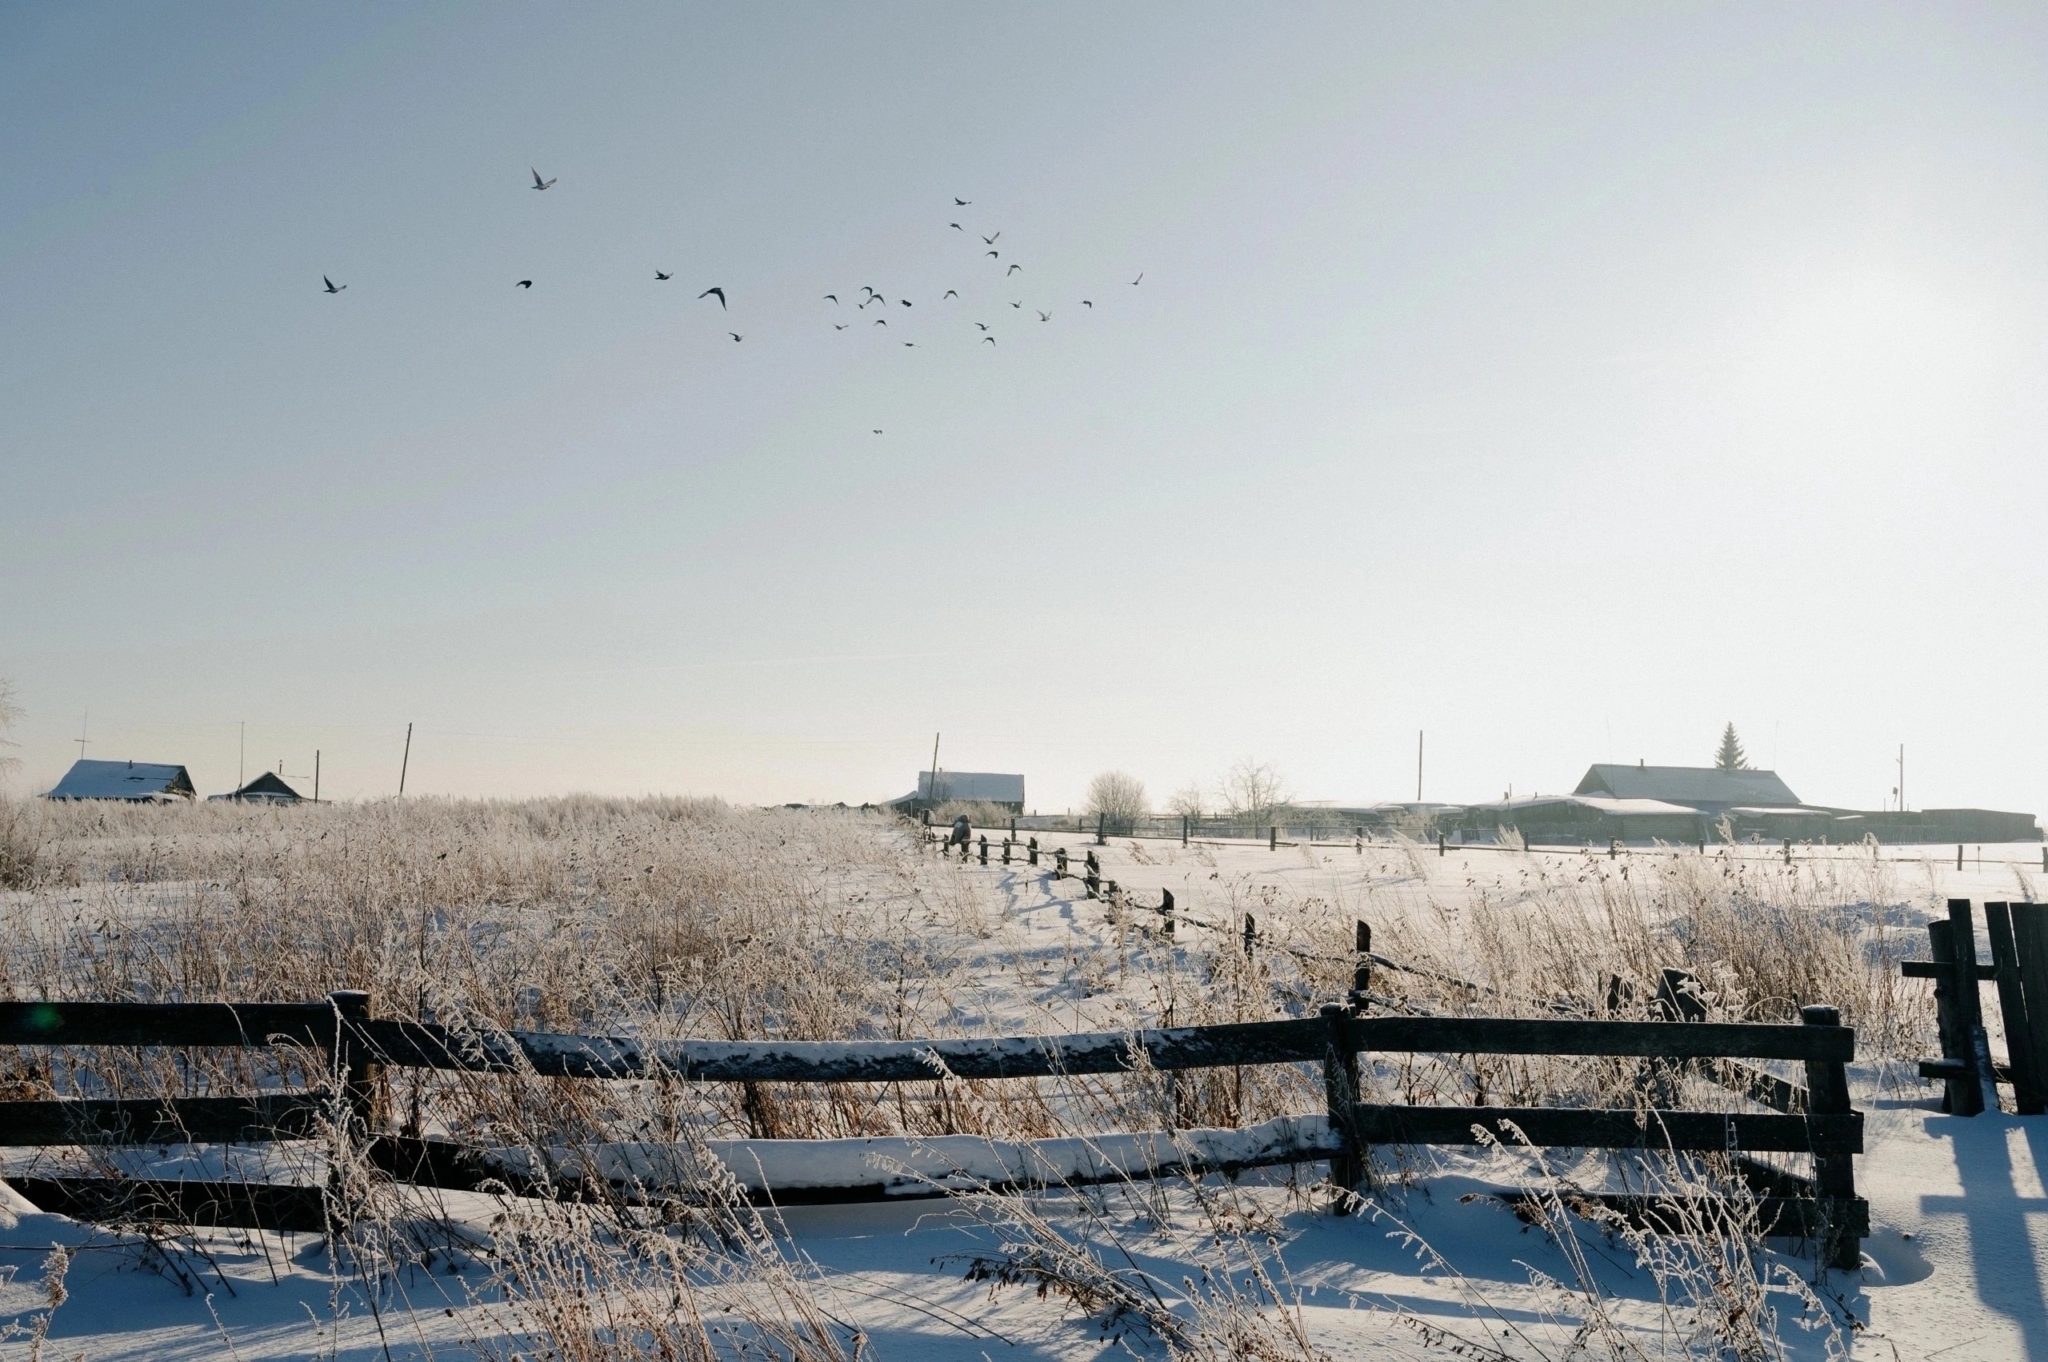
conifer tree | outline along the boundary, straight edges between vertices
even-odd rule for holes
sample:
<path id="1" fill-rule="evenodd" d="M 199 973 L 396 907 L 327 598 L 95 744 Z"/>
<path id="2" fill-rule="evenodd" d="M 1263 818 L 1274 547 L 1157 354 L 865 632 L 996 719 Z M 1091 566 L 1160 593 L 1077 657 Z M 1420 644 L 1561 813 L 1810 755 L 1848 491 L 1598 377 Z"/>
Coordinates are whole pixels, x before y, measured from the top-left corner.
<path id="1" fill-rule="evenodd" d="M 1748 769 L 1746 757 L 1732 722 L 1726 725 L 1714 763 L 1716 769 L 1730 772 Z"/>

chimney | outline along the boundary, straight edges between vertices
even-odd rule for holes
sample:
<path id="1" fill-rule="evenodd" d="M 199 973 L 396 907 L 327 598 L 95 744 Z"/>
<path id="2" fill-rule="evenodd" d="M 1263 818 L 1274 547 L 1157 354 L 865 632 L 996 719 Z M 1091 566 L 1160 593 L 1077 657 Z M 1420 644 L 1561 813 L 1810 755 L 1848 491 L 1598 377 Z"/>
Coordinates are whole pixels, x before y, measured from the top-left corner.
<path id="1" fill-rule="evenodd" d="M 1645 760 L 1639 757 L 1639 770 L 1644 769 L 1645 767 Z"/>

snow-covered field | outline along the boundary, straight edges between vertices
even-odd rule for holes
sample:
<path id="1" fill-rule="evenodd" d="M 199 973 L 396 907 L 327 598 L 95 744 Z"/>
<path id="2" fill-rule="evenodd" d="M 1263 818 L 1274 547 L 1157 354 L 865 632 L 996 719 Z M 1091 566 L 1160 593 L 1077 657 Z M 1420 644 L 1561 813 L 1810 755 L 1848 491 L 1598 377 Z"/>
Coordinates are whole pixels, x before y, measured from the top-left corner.
<path id="1" fill-rule="evenodd" d="M 1520 1217 L 1487 1192 L 1545 1181 L 1526 1151 L 1381 1151 L 1377 1193 L 1335 1208 L 1317 1164 L 1210 1182 L 765 1212 L 712 1227 L 614 1225 L 590 1211 L 461 1194 L 381 1205 L 337 1255 L 318 1236 L 122 1234 L 12 1205 L 0 1217 L 1 1358 L 612 1357 L 727 1355 L 902 1358 L 1283 1357 L 1820 1357 L 1985 1359 L 2048 1355 L 2046 1118 L 1945 1118 L 1911 1062 L 1934 1051 L 1928 985 L 1898 980 L 1897 960 L 1926 954 L 1924 925 L 1946 898 L 2027 899 L 2042 876 L 2039 846 L 1929 849 L 1738 849 L 1597 855 L 1388 845 L 1110 842 L 1103 870 L 1147 904 L 1171 888 L 1183 922 L 1176 942 L 1038 869 L 940 862 L 885 823 L 828 815 L 554 800 L 546 805 L 394 806 L 295 811 L 181 809 L 100 816 L 33 811 L 42 878 L 0 895 L 10 996 L 299 998 L 367 986 L 384 1014 L 466 1015 L 485 1025 L 673 1036 L 847 1039 L 1040 1033 L 1301 1015 L 1348 987 L 1353 920 L 1370 921 L 1380 953 L 1485 986 L 1482 997 L 1383 971 L 1373 984 L 1415 1010 L 1532 1011 L 1556 999 L 1599 1003 L 1611 972 L 1645 980 L 1666 963 L 1694 969 L 1729 1016 L 1779 1019 L 1800 1002 L 1837 1002 L 1860 1031 L 1855 1095 L 1868 1127 L 1856 1175 L 1874 1216 L 1863 1271 L 1818 1274 L 1798 1243 L 1708 1234 L 1672 1253 L 1563 1214 Z M 818 1157 L 763 1134 L 918 1140 L 1074 1138 L 1161 1127 L 1159 1083 L 1130 1080 L 942 1086 L 921 1094 L 706 1096 L 663 1110 L 769 1168 L 802 1168 Z M 1314 1071 L 1273 1070 L 1234 1088 L 1224 1074 L 1180 1098 L 1200 1124 L 1243 1125 L 1320 1108 Z M 1491 1071 L 1451 1057 L 1434 1068 L 1376 1065 L 1377 1101 L 1519 1083 L 1572 1096 L 1570 1065 Z M 516 1133 L 523 1116 L 471 1093 L 426 1093 L 426 1124 Z M 1554 1151 L 1552 1186 L 1606 1179 L 1607 1157 Z M 63 1304 L 51 1309 L 52 1247 L 62 1247 Z M 515 1092 L 510 1107 L 556 1100 L 545 1082 Z M 1261 939 L 1248 964 L 1238 936 L 1249 912 Z M 550 1110 L 551 1130 L 593 1113 Z"/>

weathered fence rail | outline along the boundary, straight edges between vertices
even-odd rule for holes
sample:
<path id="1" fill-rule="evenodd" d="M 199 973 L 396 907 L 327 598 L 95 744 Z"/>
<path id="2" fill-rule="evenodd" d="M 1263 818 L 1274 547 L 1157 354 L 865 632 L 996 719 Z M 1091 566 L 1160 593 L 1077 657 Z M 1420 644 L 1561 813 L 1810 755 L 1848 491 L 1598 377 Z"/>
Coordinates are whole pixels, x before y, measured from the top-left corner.
<path id="1" fill-rule="evenodd" d="M 1901 962 L 1903 977 L 1934 980 L 1941 1059 L 1920 1062 L 1919 1075 L 1944 1083 L 1943 1110 L 1965 1117 L 1999 1109 L 1998 1084 L 2011 1084 L 2018 1114 L 2048 1113 L 2048 904 L 1988 902 L 1983 905 L 1991 962 L 1980 962 L 1971 900 L 1949 899 L 1946 917 L 1929 922 L 1930 960 Z M 1981 984 L 1995 983 L 2007 1055 L 2002 1062 L 1992 1054 L 1983 1010 Z"/>
<path id="2" fill-rule="evenodd" d="M 989 1185 L 1029 1185 L 1031 1168 L 1061 1169 L 1082 1180 L 1222 1171 L 1327 1159 L 1339 1186 L 1359 1183 L 1375 1145 L 1509 1143 L 1622 1149 L 1810 1154 L 1812 1179 L 1772 1172 L 1773 1224 L 1819 1237 L 1829 1262 L 1853 1266 L 1869 1214 L 1854 1190 L 1853 1156 L 1862 1150 L 1862 1116 L 1851 1108 L 1844 1067 L 1856 1037 L 1828 1008 L 1806 1008 L 1801 1026 L 1683 1021 L 1361 1016 L 1334 1005 L 1317 1017 L 1117 1033 L 879 1042 L 644 1042 L 638 1038 L 459 1030 L 432 1023 L 369 1018 L 366 995 L 346 992 L 316 1004 L 0 1004 L 0 1044 L 41 1046 L 298 1045 L 320 1051 L 327 1081 L 314 1092 L 132 1100 L 75 1099 L 0 1104 L 0 1145 L 254 1143 L 316 1136 L 353 1142 L 388 1176 L 432 1186 L 585 1196 L 559 1167 L 518 1169 L 502 1151 L 387 1132 L 376 1101 L 378 1069 L 388 1066 L 484 1073 L 525 1072 L 568 1079 L 670 1079 L 688 1082 L 888 1083 L 949 1078 L 997 1079 L 1308 1062 L 1322 1065 L 1326 1111 L 1259 1140 L 1211 1142 L 1211 1150 L 1098 1171 L 1055 1157 L 1060 1141 L 1019 1142 L 1019 1176 Z M 1361 1103 L 1361 1052 L 1632 1057 L 1671 1063 L 1749 1058 L 1803 1061 L 1808 1075 L 1802 1111 L 1728 1112 L 1673 1109 L 1389 1105 Z M 24 1181 L 47 1205 L 125 1215 L 175 1210 L 192 1223 L 237 1223 L 240 1216 L 268 1228 L 305 1229 L 346 1219 L 347 1210 L 313 1188 L 158 1181 L 49 1178 Z M 774 1200 L 846 1200 L 905 1192 L 864 1183 L 760 1189 Z M 1177 1141 L 1175 1131 L 1104 1138 L 1111 1141 Z"/>

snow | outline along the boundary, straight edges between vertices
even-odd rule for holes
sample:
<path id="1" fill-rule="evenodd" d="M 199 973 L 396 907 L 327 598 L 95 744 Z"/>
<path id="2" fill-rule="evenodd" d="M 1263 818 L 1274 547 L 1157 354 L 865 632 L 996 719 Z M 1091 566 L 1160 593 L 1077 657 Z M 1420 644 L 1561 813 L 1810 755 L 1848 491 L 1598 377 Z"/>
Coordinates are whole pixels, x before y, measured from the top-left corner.
<path id="1" fill-rule="evenodd" d="M 1455 1343 L 1431 1341 L 1433 1328 L 1522 1357 L 1563 1356 L 1571 1322 L 1597 1301 L 1627 1328 L 1655 1331 L 1663 1311 L 1657 1282 L 1618 1244 L 1581 1223 L 1560 1240 L 1518 1218 L 1492 1194 L 1525 1181 L 1527 1154 L 1464 1150 L 1408 1152 L 1410 1183 L 1340 1216 L 1302 1191 L 1320 1171 L 1279 1169 L 1138 1196 L 1115 1189 L 1034 1196 L 1027 1203 L 1069 1234 L 1113 1235 L 1180 1313 L 1190 1315 L 1222 1243 L 1207 1216 L 1221 1198 L 1282 1261 L 1310 1340 L 1334 1359 L 1443 1357 Z M 311 1236 L 207 1235 L 203 1255 L 80 1224 L 0 1198 L 0 1359 L 29 1355 L 7 1323 L 28 1326 L 47 1308 L 43 1267 L 53 1245 L 70 1249 L 69 1303 L 55 1313 L 48 1356 L 122 1359 L 447 1358 L 516 1351 L 515 1321 L 469 1276 L 419 1272 L 367 1285 Z M 1819 1281 L 1857 1359 L 1983 1362 L 2048 1355 L 2048 1118 L 1941 1116 L 1935 1089 L 1898 1064 L 1860 1063 L 1851 1075 L 1867 1138 L 1855 1172 L 1874 1219 L 1862 1271 L 1825 1273 Z M 1015 1236 L 988 1202 L 792 1207 L 772 1213 L 780 1244 L 803 1259 L 834 1316 L 865 1331 L 872 1359 L 1078 1359 L 1108 1356 L 1117 1345 L 1067 1303 L 965 1279 L 965 1263 Z M 1223 886 L 1242 898 L 1262 884 L 1340 914 L 1391 915 L 1405 904 L 1436 903 L 1452 914 L 1479 895 L 1540 905 L 1522 881 L 1536 867 L 1601 874 L 1586 855 L 1308 844 L 1273 852 L 1255 841 L 1192 848 L 1119 839 L 1101 850 L 1105 874 L 1139 895 L 1172 888 L 1189 919 L 1231 920 Z M 1244 1129 L 1015 1142 L 954 1135 L 921 1140 L 713 1141 L 707 1149 L 746 1186 L 797 1189 L 864 1180 L 904 1194 L 983 1181 L 1107 1175 L 1196 1153 L 1207 1162 L 1244 1161 L 1327 1130 L 1317 1116 Z M 985 1030 L 1055 1030 L 1014 957 L 1048 957 L 1120 935 L 1077 887 L 1024 866 L 949 869 L 1002 906 L 1006 968 L 977 964 L 962 1016 Z M 1893 877 L 1894 893 L 1850 907 L 1884 930 L 1924 943 L 1924 924 L 1946 898 L 2011 899 L 2030 891 L 2040 846 L 1982 847 L 1957 870 L 1952 849 L 1800 848 L 1799 864 Z M 650 1173 L 679 1155 L 675 1147 L 624 1143 L 551 1155 L 595 1159 L 606 1174 Z M 1801 1300 L 1783 1283 L 1767 1299 L 1780 1311 L 1787 1356 L 1824 1358 L 1827 1338 L 1791 1327 Z M 1058 1004 L 1074 1027 L 1113 1025 L 1129 1002 L 1111 990 Z M 921 1049 L 901 1041 L 826 1045 L 818 1053 L 901 1056 Z M 486 1222 L 498 1204 L 487 1197 L 448 1197 L 450 1213 Z M 1592 1181 L 1604 1172 L 1599 1156 L 1575 1156 L 1559 1173 Z M 1765 847 L 1711 854 L 1776 866 L 1782 852 Z M 1815 1275 L 1795 1244 L 1778 1244 L 1794 1277 Z"/>

